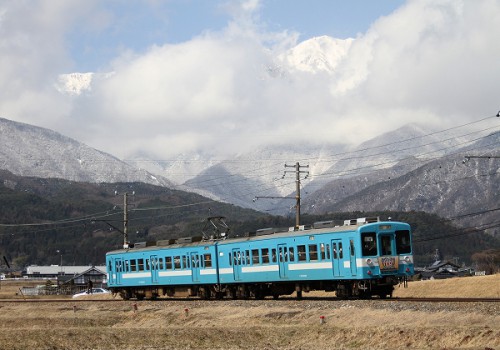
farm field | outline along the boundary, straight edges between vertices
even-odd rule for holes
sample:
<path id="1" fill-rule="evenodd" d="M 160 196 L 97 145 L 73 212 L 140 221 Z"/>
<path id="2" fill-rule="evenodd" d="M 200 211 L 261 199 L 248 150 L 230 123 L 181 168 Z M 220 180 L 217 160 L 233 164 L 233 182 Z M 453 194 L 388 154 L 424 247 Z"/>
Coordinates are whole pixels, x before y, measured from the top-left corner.
<path id="1" fill-rule="evenodd" d="M 70 298 L 53 301 L 38 298 L 36 302 L 24 301 L 16 292 L 23 281 L 2 282 L 0 292 L 0 349 L 7 349 L 249 349 L 487 349 L 500 349 L 500 302 L 429 303 L 374 300 L 339 300 L 316 293 L 305 294 L 304 300 L 298 301 L 292 298 L 257 300 L 236 300 L 212 301 L 172 299 L 139 302 L 108 299 L 75 301 Z M 444 296 L 437 294 L 445 293 L 447 297 L 498 297 L 500 286 L 500 275 L 429 281 L 410 282 L 407 289 L 397 288 L 394 296 Z"/>

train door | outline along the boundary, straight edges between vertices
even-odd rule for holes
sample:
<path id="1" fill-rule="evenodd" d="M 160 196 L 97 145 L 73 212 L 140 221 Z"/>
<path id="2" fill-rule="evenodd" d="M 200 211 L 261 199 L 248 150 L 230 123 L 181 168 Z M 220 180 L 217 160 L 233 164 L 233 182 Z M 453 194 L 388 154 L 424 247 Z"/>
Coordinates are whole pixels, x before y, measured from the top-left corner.
<path id="1" fill-rule="evenodd" d="M 350 238 L 349 243 L 350 264 L 350 268 L 351 274 L 352 276 L 356 276 L 357 272 L 356 256 L 356 252 L 353 238 Z"/>
<path id="2" fill-rule="evenodd" d="M 107 275 L 108 283 L 111 285 L 115 283 L 116 274 L 115 272 L 114 263 L 114 259 L 109 258 L 111 259 L 107 260 L 107 268 L 106 266 L 107 271 Z"/>
<path id="3" fill-rule="evenodd" d="M 395 236 L 391 233 L 386 234 L 380 234 L 379 237 L 380 254 L 379 261 L 379 265 L 382 272 L 386 272 L 398 269 L 398 260 L 396 256 L 395 243 Z"/>
<path id="4" fill-rule="evenodd" d="M 197 252 L 191 252 L 190 255 L 191 264 L 192 280 L 194 282 L 199 282 L 200 272 L 200 261 L 199 256 Z"/>
<path id="5" fill-rule="evenodd" d="M 237 248 L 232 250 L 232 260 L 233 270 L 234 280 L 237 281 L 241 280 L 242 265 L 243 261 L 242 253 L 240 249 Z"/>
<path id="6" fill-rule="evenodd" d="M 280 278 L 285 279 L 289 278 L 288 277 L 288 256 L 289 256 L 288 252 L 288 248 L 285 244 L 282 244 L 278 245 L 278 256 L 279 274 Z"/>
<path id="7" fill-rule="evenodd" d="M 123 259 L 121 258 L 115 258 L 114 261 L 114 270 L 115 284 L 121 284 L 122 275 L 124 267 Z"/>
<path id="8" fill-rule="evenodd" d="M 117 277 L 117 260 L 119 260 L 115 258 L 111 258 L 108 262 L 107 270 L 108 276 L 108 283 L 111 284 L 111 285 L 116 283 Z"/>
<path id="9" fill-rule="evenodd" d="M 332 249 L 332 255 L 331 253 L 332 259 L 333 271 L 334 277 L 339 277 L 343 276 L 343 249 L 342 240 L 340 239 L 335 239 L 331 241 Z"/>
<path id="10" fill-rule="evenodd" d="M 158 283 L 158 279 L 159 273 L 158 274 L 159 265 L 159 261 L 157 255 L 151 255 L 150 258 L 150 263 L 151 277 L 151 281 L 153 284 L 157 284 Z"/>

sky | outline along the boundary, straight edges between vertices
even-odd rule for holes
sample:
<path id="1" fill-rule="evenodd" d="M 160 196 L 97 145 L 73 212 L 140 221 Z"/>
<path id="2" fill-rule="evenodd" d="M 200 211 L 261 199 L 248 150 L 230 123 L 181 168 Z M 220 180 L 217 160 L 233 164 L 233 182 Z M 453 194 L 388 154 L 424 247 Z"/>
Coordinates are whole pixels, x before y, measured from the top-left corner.
<path id="1" fill-rule="evenodd" d="M 421 123 L 431 128 L 442 129 L 495 115 L 500 108 L 500 31 L 498 27 L 500 0 L 418 0 L 412 1 L 374 0 L 211 0 L 0 0 L 0 117 L 48 128 L 121 158 L 147 157 L 151 159 L 169 159 L 201 153 L 223 157 L 252 150 L 273 143 L 300 142 L 355 145 L 409 123 Z M 70 73 L 93 73 L 91 86 L 78 95 L 61 92 L 61 75 Z M 303 57 L 329 62 L 329 69 L 309 70 L 296 66 L 298 51 Z M 333 39 L 326 44 L 300 46 L 325 35 Z"/>

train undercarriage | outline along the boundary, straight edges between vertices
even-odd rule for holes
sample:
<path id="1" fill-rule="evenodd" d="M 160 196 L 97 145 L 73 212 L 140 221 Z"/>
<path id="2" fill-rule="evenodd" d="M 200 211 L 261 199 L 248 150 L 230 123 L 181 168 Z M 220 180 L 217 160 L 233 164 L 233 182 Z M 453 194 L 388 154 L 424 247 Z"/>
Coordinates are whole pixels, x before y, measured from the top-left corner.
<path id="1" fill-rule="evenodd" d="M 153 300 L 163 297 L 196 297 L 204 299 L 221 299 L 225 298 L 232 299 L 263 299 L 267 297 L 272 297 L 277 300 L 280 296 L 289 296 L 295 293 L 297 299 L 301 299 L 304 293 L 315 291 L 335 292 L 337 297 L 343 299 L 369 299 L 373 297 L 378 297 L 383 299 L 392 297 L 394 286 L 400 283 L 406 284 L 406 280 L 402 280 L 392 277 L 387 277 L 379 280 L 341 281 L 313 281 L 306 283 L 295 282 L 238 284 L 212 285 L 174 286 L 150 286 L 132 287 L 112 288 L 113 293 L 118 294 L 125 300 L 134 299 L 140 300 L 147 299 Z"/>

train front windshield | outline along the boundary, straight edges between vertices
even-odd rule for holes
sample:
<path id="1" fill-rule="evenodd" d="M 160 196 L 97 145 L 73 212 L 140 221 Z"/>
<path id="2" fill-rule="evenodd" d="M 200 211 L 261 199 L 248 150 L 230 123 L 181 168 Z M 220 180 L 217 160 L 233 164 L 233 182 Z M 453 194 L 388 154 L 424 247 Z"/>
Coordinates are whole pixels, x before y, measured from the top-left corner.
<path id="1" fill-rule="evenodd" d="M 411 252 L 410 236 L 410 232 L 407 230 L 399 230 L 395 232 L 396 236 L 396 254 L 400 255 L 401 254 L 410 254 Z"/>
<path id="2" fill-rule="evenodd" d="M 394 232 L 380 232 L 377 237 L 377 232 L 361 232 L 362 252 L 362 256 L 386 256 L 406 254 L 411 254 L 411 249 L 410 230 L 397 230 Z"/>

